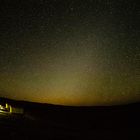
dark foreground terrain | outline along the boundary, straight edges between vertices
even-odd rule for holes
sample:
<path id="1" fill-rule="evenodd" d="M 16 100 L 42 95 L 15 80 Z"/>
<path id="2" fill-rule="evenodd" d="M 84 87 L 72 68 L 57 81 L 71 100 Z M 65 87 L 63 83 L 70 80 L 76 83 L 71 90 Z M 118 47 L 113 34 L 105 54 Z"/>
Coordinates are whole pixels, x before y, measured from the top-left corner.
<path id="1" fill-rule="evenodd" d="M 19 140 L 31 140 L 29 139 L 48 140 L 58 139 L 65 140 L 71 140 L 75 139 L 78 140 L 83 139 L 88 140 L 86 139 L 97 140 L 118 140 L 131 139 L 135 140 L 140 138 L 140 103 L 136 103 L 124 105 L 115 106 L 85 107 L 77 107 L 59 106 L 47 104 L 43 104 L 24 102 L 15 101 L 6 99 L 2 99 L 4 103 L 5 101 L 12 105 L 20 107 L 24 109 L 24 114 L 8 114 L 0 113 L 0 139 Z"/>

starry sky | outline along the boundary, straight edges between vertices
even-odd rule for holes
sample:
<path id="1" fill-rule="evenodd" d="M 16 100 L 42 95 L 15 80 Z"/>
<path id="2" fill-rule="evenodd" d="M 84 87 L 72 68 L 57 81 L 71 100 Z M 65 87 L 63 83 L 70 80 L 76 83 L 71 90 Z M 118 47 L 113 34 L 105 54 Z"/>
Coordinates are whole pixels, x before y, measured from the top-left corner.
<path id="1" fill-rule="evenodd" d="M 129 102 L 140 101 L 140 84 L 139 80 L 140 72 L 139 70 L 140 66 L 139 62 L 140 58 L 140 39 L 139 41 L 140 31 L 139 27 L 140 23 L 140 8 L 138 3 L 134 0 L 53 0 L 1 0 L 0 3 L 0 96 L 20 100 L 66 105 L 106 105 L 119 104 Z"/>

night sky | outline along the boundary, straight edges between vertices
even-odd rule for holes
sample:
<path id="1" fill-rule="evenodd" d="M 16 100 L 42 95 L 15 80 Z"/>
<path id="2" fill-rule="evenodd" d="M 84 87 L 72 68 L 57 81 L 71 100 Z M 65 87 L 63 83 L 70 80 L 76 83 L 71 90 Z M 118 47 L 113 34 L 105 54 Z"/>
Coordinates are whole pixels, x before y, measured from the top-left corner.
<path id="1" fill-rule="evenodd" d="M 140 100 L 140 77 L 140 66 L 139 62 L 140 58 L 140 25 L 140 8 L 138 3 L 134 0 L 26 0 L 1 0 L 0 3 L 0 96 L 14 99 L 47 103 L 67 105 L 106 105 L 119 104 L 127 102 L 131 102 Z"/>

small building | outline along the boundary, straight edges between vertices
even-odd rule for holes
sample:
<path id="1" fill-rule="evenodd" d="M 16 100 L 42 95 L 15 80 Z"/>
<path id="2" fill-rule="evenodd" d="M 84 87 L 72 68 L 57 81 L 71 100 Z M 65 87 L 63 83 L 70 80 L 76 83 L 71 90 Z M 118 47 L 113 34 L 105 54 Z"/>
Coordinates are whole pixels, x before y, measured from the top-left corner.
<path id="1" fill-rule="evenodd" d="M 23 114 L 24 113 L 24 109 L 21 107 L 14 105 L 16 106 L 12 105 L 11 105 L 7 103 L 0 103 L 0 112 L 6 113 L 17 114 Z"/>

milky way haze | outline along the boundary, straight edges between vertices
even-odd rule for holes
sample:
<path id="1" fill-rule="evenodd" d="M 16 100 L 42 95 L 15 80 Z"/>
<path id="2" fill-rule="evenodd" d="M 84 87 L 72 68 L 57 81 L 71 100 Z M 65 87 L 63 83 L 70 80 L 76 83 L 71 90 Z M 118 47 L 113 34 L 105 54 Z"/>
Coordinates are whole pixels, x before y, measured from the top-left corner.
<path id="1" fill-rule="evenodd" d="M 139 68 L 140 52 L 140 42 L 139 38 L 140 34 L 139 25 L 140 9 L 136 1 L 122 0 L 89 0 L 85 1 L 79 0 L 43 0 L 34 1 L 32 0 L 24 1 L 9 0 L 5 1 L 1 1 L 0 8 L 0 96 L 19 100 L 68 105 L 97 105 L 118 104 L 127 102 L 140 100 Z"/>

